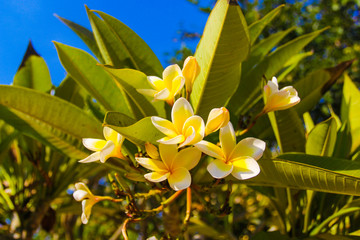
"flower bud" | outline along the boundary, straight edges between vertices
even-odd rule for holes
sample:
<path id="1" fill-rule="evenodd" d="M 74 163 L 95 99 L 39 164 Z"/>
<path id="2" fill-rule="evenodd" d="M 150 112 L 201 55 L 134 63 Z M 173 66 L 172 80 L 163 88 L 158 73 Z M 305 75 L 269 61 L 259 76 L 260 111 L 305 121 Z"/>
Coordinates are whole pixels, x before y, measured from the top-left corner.
<path id="1" fill-rule="evenodd" d="M 159 153 L 157 147 L 152 144 L 148 142 L 146 142 L 145 145 L 145 149 L 147 153 L 150 157 L 150 158 L 155 159 L 159 159 Z"/>
<path id="2" fill-rule="evenodd" d="M 182 71 L 182 73 L 185 79 L 185 83 L 186 89 L 187 92 L 191 92 L 194 81 L 199 74 L 200 72 L 200 67 L 195 57 L 191 56 L 190 56 L 185 59 Z"/>
<path id="3" fill-rule="evenodd" d="M 277 80 L 274 76 L 271 81 L 268 81 L 267 85 L 264 86 L 264 100 L 265 104 L 264 108 L 262 112 L 267 113 L 272 111 L 283 110 L 287 109 L 295 105 L 300 102 L 300 98 L 298 96 L 296 89 L 291 86 L 288 86 L 283 88 L 279 90 Z"/>
<path id="4" fill-rule="evenodd" d="M 229 112 L 225 107 L 220 107 L 222 108 L 215 108 L 210 111 L 205 128 L 205 135 L 207 135 L 218 130 L 219 129 L 225 126 L 226 126 L 230 119 Z"/>

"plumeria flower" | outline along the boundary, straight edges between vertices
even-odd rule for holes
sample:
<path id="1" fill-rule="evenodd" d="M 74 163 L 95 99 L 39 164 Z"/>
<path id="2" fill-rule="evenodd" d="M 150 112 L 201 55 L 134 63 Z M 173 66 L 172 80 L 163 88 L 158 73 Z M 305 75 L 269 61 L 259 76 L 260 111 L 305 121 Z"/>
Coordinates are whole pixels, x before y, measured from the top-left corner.
<path id="1" fill-rule="evenodd" d="M 268 81 L 267 85 L 264 86 L 264 97 L 265 105 L 263 111 L 263 113 L 267 113 L 273 111 L 282 110 L 287 109 L 295 105 L 300 102 L 300 99 L 297 92 L 292 86 L 288 86 L 283 88 L 280 90 L 279 89 L 278 83 L 276 77 L 273 77 L 271 81 Z"/>
<path id="2" fill-rule="evenodd" d="M 163 181 L 167 179 L 169 183 L 170 187 L 176 191 L 188 188 L 191 183 L 191 176 L 189 171 L 197 165 L 201 157 L 201 151 L 194 147 L 189 147 L 182 150 L 178 152 L 177 145 L 173 144 L 159 144 L 160 159 L 155 159 L 143 157 L 136 157 L 136 161 L 141 165 L 146 168 L 153 172 L 143 175 L 147 180 L 153 182 L 159 182 Z"/>
<path id="3" fill-rule="evenodd" d="M 205 135 L 207 135 L 218 130 L 223 127 L 227 125 L 230 119 L 229 112 L 225 107 L 220 107 L 222 108 L 215 108 L 211 110 L 208 117 L 207 122 L 205 126 Z"/>
<path id="4" fill-rule="evenodd" d="M 195 80 L 198 75 L 199 75 L 200 71 L 200 67 L 195 57 L 191 56 L 190 56 L 185 59 L 182 71 L 183 76 L 185 77 L 185 82 L 186 90 L 189 94 L 192 90 L 192 87 Z"/>
<path id="5" fill-rule="evenodd" d="M 184 87 L 185 79 L 180 68 L 177 64 L 168 66 L 164 71 L 162 75 L 163 79 L 155 76 L 148 76 L 147 79 L 153 89 L 136 89 L 139 93 L 153 97 L 154 97 L 154 100 L 164 100 L 171 106 L 174 102 L 174 98 L 180 91 Z"/>
<path id="6" fill-rule="evenodd" d="M 194 115 L 193 109 L 188 101 L 184 98 L 179 98 L 174 104 L 172 108 L 171 114 L 172 122 L 168 120 L 155 116 L 151 117 L 152 122 L 155 127 L 167 136 L 157 141 L 160 143 L 167 144 L 180 144 L 179 147 L 182 147 L 186 145 L 191 145 L 196 143 L 203 139 L 205 131 L 205 125 L 203 120 L 200 116 Z"/>
<path id="7" fill-rule="evenodd" d="M 220 129 L 220 147 L 214 144 L 203 140 L 194 145 L 203 152 L 208 155 L 216 159 L 208 165 L 207 169 L 214 178 L 220 179 L 226 177 L 231 173 L 235 178 L 242 180 L 254 177 L 260 172 L 260 169 L 257 160 L 261 158 L 266 145 L 264 141 L 254 138 L 249 137 L 242 140 L 236 144 L 236 137 L 231 121 L 226 126 Z"/>
<path id="8" fill-rule="evenodd" d="M 75 189 L 76 189 L 73 194 L 73 196 L 76 201 L 82 201 L 82 212 L 81 219 L 83 224 L 87 224 L 90 217 L 91 212 L 93 205 L 100 201 L 102 197 L 98 197 L 92 194 L 91 192 L 85 184 L 81 182 L 75 184 Z"/>
<path id="9" fill-rule="evenodd" d="M 103 164 L 107 159 L 111 157 L 115 157 L 123 159 L 127 158 L 122 154 L 121 149 L 122 144 L 125 138 L 120 134 L 108 127 L 103 127 L 103 133 L 106 140 L 101 139 L 83 138 L 83 144 L 86 148 L 95 152 L 86 158 L 78 161 L 84 163 L 92 162 L 100 160 Z"/>

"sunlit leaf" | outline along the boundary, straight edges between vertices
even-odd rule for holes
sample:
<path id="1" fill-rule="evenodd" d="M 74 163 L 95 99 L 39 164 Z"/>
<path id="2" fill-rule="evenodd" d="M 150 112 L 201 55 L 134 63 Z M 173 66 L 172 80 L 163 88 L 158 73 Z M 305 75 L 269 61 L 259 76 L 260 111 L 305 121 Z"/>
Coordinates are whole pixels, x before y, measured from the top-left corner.
<path id="1" fill-rule="evenodd" d="M 196 51 L 195 56 L 200 66 L 201 71 L 194 83 L 193 91 L 191 95 L 191 100 L 196 114 L 203 116 L 207 116 L 210 110 L 215 107 L 220 107 L 224 105 L 237 87 L 240 76 L 240 63 L 245 60 L 248 55 L 250 47 L 250 41 L 246 22 L 239 6 L 235 1 L 219 0 L 210 15 L 204 30 L 204 32 Z"/>
<path id="2" fill-rule="evenodd" d="M 15 76 L 14 77 L 13 84 L 17 86 L 21 86 L 34 89 L 43 92 L 48 92 L 52 87 L 51 79 L 49 71 L 47 66 L 43 58 L 35 51 L 31 42 L 30 41 L 27 49 L 23 59 L 19 68 Z"/>
<path id="3" fill-rule="evenodd" d="M 336 141 L 337 131 L 337 124 L 335 119 L 331 117 L 331 118 L 316 125 L 309 134 L 306 144 L 306 152 L 307 154 L 323 156 L 332 156 L 334 149 Z"/>
<path id="4" fill-rule="evenodd" d="M 78 158 L 83 158 L 87 156 L 82 147 L 81 139 L 85 137 L 98 138 L 102 138 L 101 123 L 94 118 L 88 115 L 79 108 L 74 105 L 56 97 L 33 90 L 20 87 L 8 86 L 0 86 L 0 117 L 18 130 L 63 153 L 71 157 Z"/>

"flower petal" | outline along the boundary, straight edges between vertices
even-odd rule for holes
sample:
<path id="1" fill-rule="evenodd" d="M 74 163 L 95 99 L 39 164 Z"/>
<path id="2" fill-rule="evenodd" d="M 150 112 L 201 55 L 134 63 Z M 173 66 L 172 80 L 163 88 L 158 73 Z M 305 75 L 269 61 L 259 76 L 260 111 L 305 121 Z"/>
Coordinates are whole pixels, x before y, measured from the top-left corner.
<path id="1" fill-rule="evenodd" d="M 160 182 L 165 180 L 169 177 L 170 173 L 168 172 L 150 172 L 152 173 L 148 173 L 143 176 L 149 181 L 154 182 Z"/>
<path id="2" fill-rule="evenodd" d="M 266 147 L 266 143 L 262 140 L 250 137 L 247 138 L 243 139 L 235 146 L 235 147 L 232 153 L 231 154 L 230 159 L 233 159 L 245 156 L 251 157 L 256 160 L 260 159 Z"/>
<path id="3" fill-rule="evenodd" d="M 106 140 L 108 141 L 110 140 L 114 142 L 114 144 L 117 140 L 118 138 L 118 134 L 120 134 L 111 128 L 106 126 L 103 129 L 103 134 Z"/>
<path id="4" fill-rule="evenodd" d="M 190 104 L 185 98 L 181 97 L 175 102 L 172 108 L 171 114 L 171 118 L 173 123 L 175 127 L 178 131 L 179 133 L 182 132 L 185 121 L 190 117 L 194 115 L 193 110 Z"/>
<path id="5" fill-rule="evenodd" d="M 105 146 L 106 142 L 105 140 L 101 139 L 85 138 L 83 138 L 82 141 L 84 146 L 88 149 L 92 151 L 99 151 Z"/>
<path id="6" fill-rule="evenodd" d="M 182 72 L 180 68 L 177 64 L 173 64 L 165 68 L 165 69 L 163 72 L 163 77 L 164 83 L 166 88 L 171 89 L 172 89 L 173 80 L 180 75 L 182 78 Z"/>
<path id="7" fill-rule="evenodd" d="M 100 152 L 96 152 L 92 154 L 85 158 L 86 159 L 79 160 L 80 163 L 87 163 L 96 161 L 100 160 Z"/>
<path id="8" fill-rule="evenodd" d="M 174 124 L 168 120 L 158 117 L 154 116 L 150 118 L 154 126 L 160 131 L 166 135 L 172 138 L 177 136 L 178 134 L 176 129 L 175 128 Z"/>
<path id="9" fill-rule="evenodd" d="M 92 206 L 96 203 L 94 200 L 87 199 L 82 201 L 82 212 L 81 219 L 83 224 L 87 224 L 88 223 L 88 219 L 90 218 Z"/>
<path id="10" fill-rule="evenodd" d="M 178 152 L 177 149 L 177 145 L 175 144 L 160 144 L 159 146 L 159 150 L 161 158 L 163 162 L 167 167 L 170 170 L 173 163 L 173 161 Z"/>
<path id="11" fill-rule="evenodd" d="M 161 78 L 154 76 L 148 76 L 147 79 L 150 84 L 155 90 L 160 91 L 165 88 L 165 86 L 164 82 Z"/>
<path id="12" fill-rule="evenodd" d="M 243 180 L 251 178 L 257 176 L 260 172 L 260 168 L 257 162 L 257 161 L 250 157 L 246 157 L 242 158 L 239 158 L 236 160 L 232 162 L 234 167 L 233 172 L 232 170 L 232 175 L 236 178 L 240 180 Z"/>
<path id="13" fill-rule="evenodd" d="M 219 136 L 220 140 L 220 144 L 224 153 L 225 157 L 228 158 L 235 147 L 236 145 L 236 138 L 234 130 L 232 125 L 231 122 L 227 122 L 229 123 L 224 127 L 220 129 L 220 133 Z"/>
<path id="14" fill-rule="evenodd" d="M 89 192 L 82 190 L 76 190 L 75 192 L 74 190 L 73 196 L 76 201 L 81 201 L 85 199 L 90 197 L 91 195 L 90 196 Z"/>
<path id="15" fill-rule="evenodd" d="M 158 92 L 154 95 L 154 99 L 157 100 L 166 100 L 170 98 L 172 98 L 174 97 L 170 95 L 170 91 L 169 90 L 165 88 L 165 89 L 162 90 Z"/>
<path id="16" fill-rule="evenodd" d="M 190 144 L 195 143 L 201 140 L 202 140 L 202 136 L 199 136 L 199 134 L 197 134 L 194 128 L 195 127 L 190 126 L 187 130 L 186 133 L 186 137 L 184 141 L 179 145 L 179 148 L 183 147 Z"/>
<path id="17" fill-rule="evenodd" d="M 165 137 L 161 139 L 157 140 L 157 142 L 164 144 L 177 144 L 182 142 L 186 139 L 185 138 L 183 135 L 179 135 L 173 138 Z"/>
<path id="18" fill-rule="evenodd" d="M 218 159 L 216 159 L 210 163 L 207 167 L 208 172 L 215 178 L 220 179 L 225 177 L 229 175 L 233 170 L 233 166 L 231 163 L 227 164 L 223 161 Z"/>
<path id="19" fill-rule="evenodd" d="M 188 188 L 191 184 L 191 176 L 189 172 L 186 168 L 177 168 L 168 178 L 168 180 L 170 187 L 176 191 L 177 191 Z"/>
<path id="20" fill-rule="evenodd" d="M 177 154 L 174 159 L 171 169 L 175 169 L 180 168 L 182 167 L 188 169 L 186 170 L 190 170 L 196 166 L 200 160 L 201 156 L 201 151 L 198 149 L 194 147 L 188 147 L 190 148 L 183 149 L 177 153 Z"/>
<path id="21" fill-rule="evenodd" d="M 184 123 L 183 127 L 182 132 L 186 137 L 188 136 L 186 133 L 188 129 L 190 126 L 194 128 L 195 132 L 196 132 L 204 137 L 205 129 L 205 125 L 203 119 L 199 116 L 196 115 L 189 117 Z"/>
<path id="22" fill-rule="evenodd" d="M 225 161 L 225 157 L 221 148 L 214 144 L 210 142 L 203 140 L 193 145 L 206 154 L 217 159 L 224 159 Z"/>
<path id="23" fill-rule="evenodd" d="M 137 157 L 135 158 L 138 163 L 144 167 L 152 171 L 159 172 L 163 171 L 167 171 L 167 167 L 166 166 L 163 162 L 159 160 L 155 160 L 150 158 L 145 158 Z"/>
<path id="24" fill-rule="evenodd" d="M 118 156 L 116 155 L 118 154 L 114 153 L 115 145 L 113 141 L 109 140 L 104 147 L 100 152 L 100 162 L 105 163 L 108 158 Z"/>
<path id="25" fill-rule="evenodd" d="M 173 78 L 171 93 L 170 91 L 170 95 L 174 97 L 175 96 L 180 92 L 183 87 L 185 83 L 185 78 L 183 76 L 179 76 L 174 79 Z"/>
<path id="26" fill-rule="evenodd" d="M 222 108 L 215 108 L 210 111 L 206 124 L 205 129 L 205 135 L 207 135 L 211 133 L 216 131 L 222 127 L 226 126 L 230 119 L 229 112 L 225 107 L 220 107 Z"/>
<path id="27" fill-rule="evenodd" d="M 158 91 L 151 89 L 137 89 L 135 90 L 141 94 L 148 96 L 154 97 L 156 93 L 157 95 Z"/>

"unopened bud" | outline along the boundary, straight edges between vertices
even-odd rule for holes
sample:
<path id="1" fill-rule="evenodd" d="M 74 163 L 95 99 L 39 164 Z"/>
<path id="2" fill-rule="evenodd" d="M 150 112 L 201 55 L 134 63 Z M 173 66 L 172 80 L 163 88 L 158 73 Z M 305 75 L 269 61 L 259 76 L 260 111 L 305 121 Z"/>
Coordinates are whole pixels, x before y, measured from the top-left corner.
<path id="1" fill-rule="evenodd" d="M 190 56 L 185 59 L 182 71 L 182 73 L 185 79 L 185 83 L 186 89 L 187 92 L 191 92 L 193 84 L 197 76 L 199 75 L 200 71 L 200 67 L 195 57 L 191 56 Z"/>
<path id="2" fill-rule="evenodd" d="M 218 130 L 219 129 L 225 126 L 226 126 L 230 119 L 229 112 L 225 107 L 220 107 L 222 108 L 215 108 L 210 111 L 205 128 L 205 135 L 207 135 Z"/>

